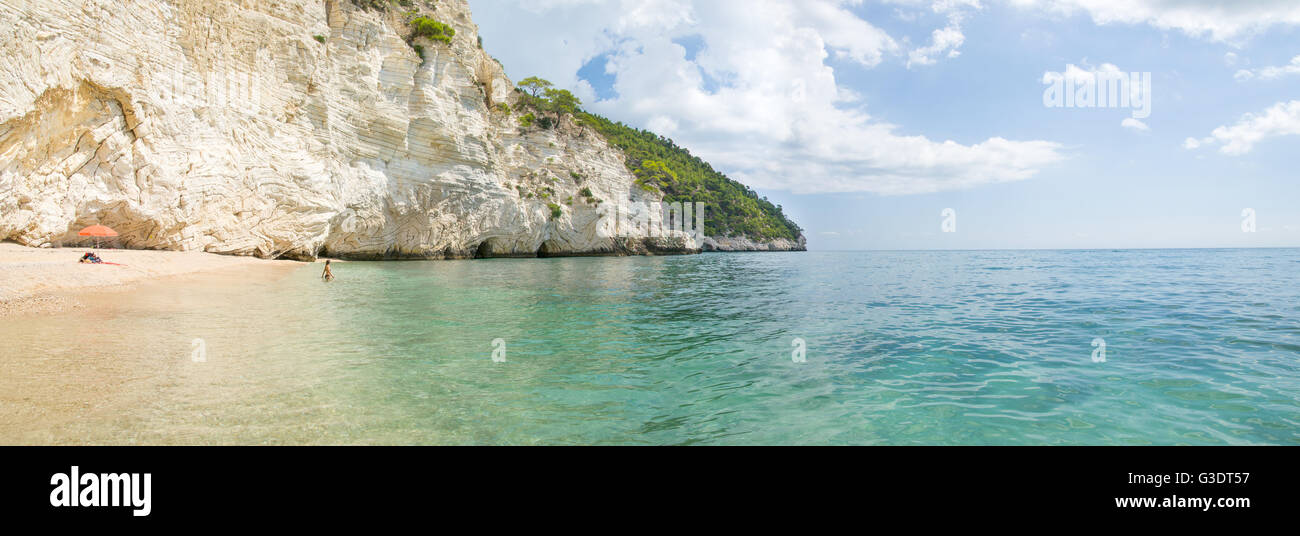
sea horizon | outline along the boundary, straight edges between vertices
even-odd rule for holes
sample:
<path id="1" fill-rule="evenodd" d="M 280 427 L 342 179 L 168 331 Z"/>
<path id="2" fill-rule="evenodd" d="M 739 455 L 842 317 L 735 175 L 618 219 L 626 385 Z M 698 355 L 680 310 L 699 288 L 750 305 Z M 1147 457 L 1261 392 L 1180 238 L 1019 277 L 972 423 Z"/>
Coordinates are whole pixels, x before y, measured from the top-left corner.
<path id="1" fill-rule="evenodd" d="M 825 249 L 809 248 L 806 252 L 954 252 L 1003 251 L 1150 251 L 1173 250 L 1231 250 L 1270 249 L 1300 249 L 1300 245 L 1295 246 L 1197 246 L 1179 247 L 1175 246 L 1167 247 L 1095 247 L 1073 248 L 968 248 L 942 249 Z M 718 253 L 800 253 L 798 252 L 772 252 L 755 251 L 751 252 L 715 252 Z"/>

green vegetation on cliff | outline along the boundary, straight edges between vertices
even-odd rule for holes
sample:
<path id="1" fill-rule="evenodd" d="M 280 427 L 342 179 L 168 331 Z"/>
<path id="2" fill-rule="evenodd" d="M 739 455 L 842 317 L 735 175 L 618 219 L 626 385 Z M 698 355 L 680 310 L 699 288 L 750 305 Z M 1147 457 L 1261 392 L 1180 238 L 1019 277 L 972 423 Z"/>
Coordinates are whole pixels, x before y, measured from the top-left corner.
<path id="1" fill-rule="evenodd" d="M 420 37 L 424 37 L 432 40 L 450 44 L 455 34 L 455 30 L 448 25 L 439 21 L 423 16 L 417 16 L 410 21 L 412 32 L 410 40 Z"/>
<path id="2" fill-rule="evenodd" d="M 563 115 L 573 115 L 578 123 L 595 129 L 612 145 L 621 148 L 626 156 L 625 164 L 636 177 L 637 186 L 648 191 L 662 193 L 665 202 L 705 202 L 704 234 L 715 237 L 743 236 L 756 240 L 786 239 L 797 240 L 803 230 L 784 215 L 782 207 L 773 204 L 746 186 L 713 169 L 711 165 L 678 146 L 670 139 L 589 113 L 581 110 L 581 102 L 567 90 L 555 90 L 551 83 L 531 76 L 520 82 L 520 108 L 529 108 L 541 114 L 540 118 L 530 112 L 520 120 L 524 127 L 538 126 L 545 129 L 552 128 Z"/>

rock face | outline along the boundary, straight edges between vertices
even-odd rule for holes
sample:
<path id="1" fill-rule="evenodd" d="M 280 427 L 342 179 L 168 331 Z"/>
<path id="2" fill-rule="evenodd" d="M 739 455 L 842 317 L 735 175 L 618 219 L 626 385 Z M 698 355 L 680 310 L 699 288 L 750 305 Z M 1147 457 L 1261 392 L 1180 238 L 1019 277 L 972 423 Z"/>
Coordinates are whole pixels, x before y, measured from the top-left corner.
<path id="1" fill-rule="evenodd" d="M 712 237 L 704 236 L 701 242 L 702 250 L 707 251 L 735 252 L 742 251 L 806 251 L 806 238 L 800 235 L 797 241 L 783 238 L 767 241 L 757 241 L 744 237 Z"/>
<path id="2" fill-rule="evenodd" d="M 185 250 L 268 257 L 453 258 L 504 256 L 687 253 L 704 249 L 704 242 L 687 233 L 609 235 L 605 228 L 611 205 L 658 201 L 656 195 L 636 187 L 620 153 L 594 132 L 567 119 L 554 129 L 524 128 L 508 109 L 518 97 L 500 65 L 480 48 L 466 0 L 414 1 L 410 7 L 367 11 L 352 0 L 1 0 L 0 15 L 0 238 L 35 247 L 77 241 L 76 230 L 98 222 L 115 228 L 125 247 Z M 449 45 L 424 38 L 406 42 L 409 10 L 442 21 L 457 30 Z"/>

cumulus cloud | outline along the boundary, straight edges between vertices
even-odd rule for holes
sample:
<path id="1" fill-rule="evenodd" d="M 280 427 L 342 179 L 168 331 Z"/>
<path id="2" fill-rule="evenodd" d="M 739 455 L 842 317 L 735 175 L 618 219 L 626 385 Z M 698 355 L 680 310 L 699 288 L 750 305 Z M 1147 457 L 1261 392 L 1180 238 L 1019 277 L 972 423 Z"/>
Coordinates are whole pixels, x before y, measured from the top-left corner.
<path id="1" fill-rule="evenodd" d="M 795 2 L 764 0 L 716 0 L 586 3 L 581 0 L 519 1 L 535 15 L 527 19 L 501 11 L 478 17 L 481 25 L 500 24 L 525 51 L 511 51 L 505 65 L 526 70 L 515 76 L 538 74 L 567 87 L 579 87 L 576 71 L 593 59 L 603 64 L 605 74 L 613 80 L 613 96 L 583 95 L 588 109 L 635 125 L 667 130 L 674 140 L 750 186 L 801 193 L 858 192 L 901 194 L 942 191 L 1030 178 L 1039 170 L 1062 159 L 1062 146 L 1048 141 L 1014 141 L 995 136 L 973 144 L 933 139 L 872 117 L 858 96 L 840 85 L 828 61 L 835 56 L 869 68 L 902 51 L 901 43 L 848 9 L 855 0 L 810 0 Z M 690 49 L 681 43 L 690 38 Z"/>
<path id="2" fill-rule="evenodd" d="M 1099 25 L 1119 23 L 1126 24 L 1147 24 L 1160 29 L 1179 30 L 1191 36 L 1229 42 L 1257 33 L 1275 25 L 1300 25 L 1300 3 L 1293 0 L 1028 0 L 1006 0 L 1011 4 L 1068 15 L 1086 13 Z"/>
<path id="3" fill-rule="evenodd" d="M 1289 64 L 1281 66 L 1270 66 L 1252 70 L 1244 69 L 1237 71 L 1234 76 L 1237 80 L 1248 80 L 1252 79 L 1271 80 L 1283 77 L 1289 75 L 1300 74 L 1300 54 L 1291 59 Z"/>
<path id="4" fill-rule="evenodd" d="M 925 47 L 910 50 L 907 64 L 909 68 L 915 65 L 931 65 L 935 63 L 935 57 L 941 55 L 951 58 L 957 57 L 960 53 L 959 47 L 964 43 L 965 37 L 959 25 L 954 24 L 933 31 L 931 44 Z"/>
<path id="5" fill-rule="evenodd" d="M 1300 100 L 1276 103 L 1261 114 L 1246 114 L 1233 126 L 1221 126 L 1213 130 L 1209 136 L 1201 139 L 1187 138 L 1184 143 L 1184 148 L 1193 149 L 1216 144 L 1222 144 L 1219 150 L 1224 154 L 1234 156 L 1242 155 L 1250 152 L 1255 144 L 1272 137 L 1300 134 Z"/>
<path id="6" fill-rule="evenodd" d="M 916 9 L 927 6 L 930 11 L 946 18 L 946 25 L 931 32 L 929 44 L 912 48 L 907 52 L 906 67 L 934 65 L 939 57 L 954 58 L 960 56 L 960 47 L 965 43 L 965 36 L 962 30 L 962 24 L 969 14 L 982 8 L 980 0 L 886 0 L 893 3 L 900 4 Z"/>
<path id="7" fill-rule="evenodd" d="M 1150 130 L 1149 126 L 1139 119 L 1131 118 L 1125 118 L 1121 123 L 1121 127 L 1128 128 L 1137 131 L 1148 131 Z"/>
<path id="8" fill-rule="evenodd" d="M 819 35 L 836 56 L 854 61 L 866 67 L 873 67 L 880 63 L 886 54 L 896 54 L 901 46 L 884 31 L 844 10 L 841 4 L 834 2 L 809 2 L 803 6 L 805 21 L 820 30 Z"/>

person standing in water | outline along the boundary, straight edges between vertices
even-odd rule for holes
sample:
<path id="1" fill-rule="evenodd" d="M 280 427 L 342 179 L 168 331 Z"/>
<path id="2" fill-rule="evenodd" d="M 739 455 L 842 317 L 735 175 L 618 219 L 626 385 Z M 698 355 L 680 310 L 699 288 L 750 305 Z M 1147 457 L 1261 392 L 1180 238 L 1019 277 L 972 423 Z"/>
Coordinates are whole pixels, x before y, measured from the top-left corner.
<path id="1" fill-rule="evenodd" d="M 321 277 L 326 282 L 331 282 L 334 278 L 330 265 L 331 260 L 327 260 L 323 271 Z"/>

